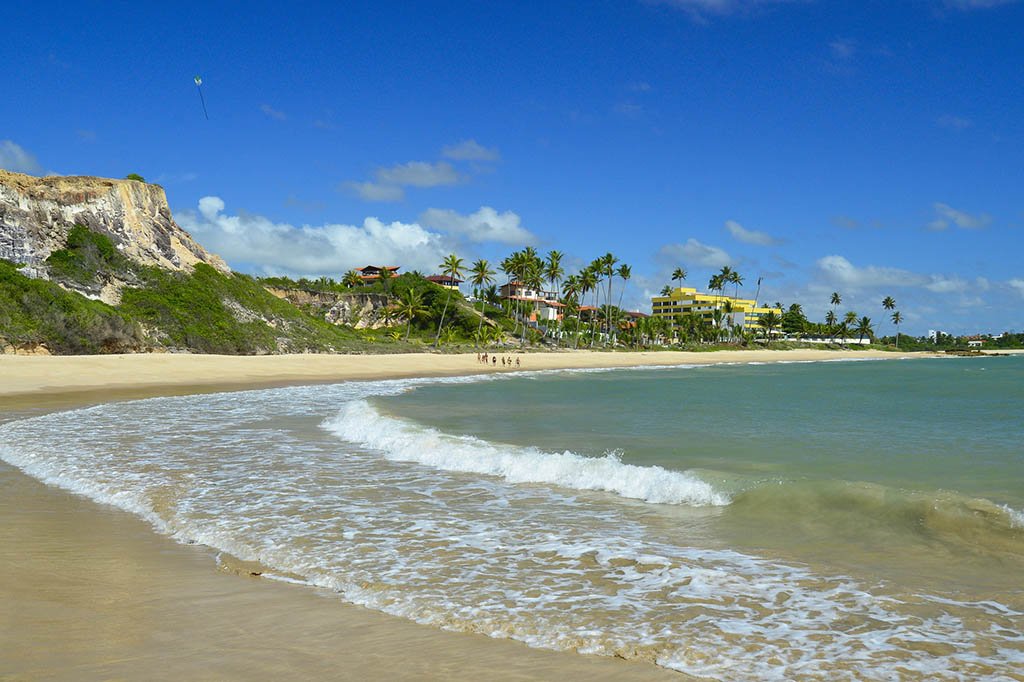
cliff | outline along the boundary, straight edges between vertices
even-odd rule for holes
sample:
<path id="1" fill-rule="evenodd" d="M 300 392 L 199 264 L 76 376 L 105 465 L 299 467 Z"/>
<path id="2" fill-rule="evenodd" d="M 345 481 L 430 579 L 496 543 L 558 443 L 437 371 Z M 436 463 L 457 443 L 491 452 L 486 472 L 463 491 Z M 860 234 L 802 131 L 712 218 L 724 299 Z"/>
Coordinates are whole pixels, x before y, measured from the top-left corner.
<path id="1" fill-rule="evenodd" d="M 119 180 L 85 176 L 54 176 L 41 178 L 0 170 L 0 258 L 26 265 L 25 272 L 36 277 L 46 277 L 45 261 L 53 251 L 64 248 L 70 229 L 78 223 L 109 238 L 123 256 L 136 263 L 172 270 L 190 270 L 198 263 L 205 263 L 224 273 L 230 272 L 222 258 L 208 252 L 174 222 L 163 190 L 160 186 L 132 180 Z"/>
<path id="2" fill-rule="evenodd" d="M 387 295 L 375 293 L 343 293 L 320 291 L 311 291 L 300 289 L 289 289 L 267 286 L 266 290 L 274 296 L 288 301 L 297 307 L 313 311 L 331 324 L 351 326 L 356 329 L 381 329 L 399 318 L 389 319 L 385 314 L 392 302 Z"/>

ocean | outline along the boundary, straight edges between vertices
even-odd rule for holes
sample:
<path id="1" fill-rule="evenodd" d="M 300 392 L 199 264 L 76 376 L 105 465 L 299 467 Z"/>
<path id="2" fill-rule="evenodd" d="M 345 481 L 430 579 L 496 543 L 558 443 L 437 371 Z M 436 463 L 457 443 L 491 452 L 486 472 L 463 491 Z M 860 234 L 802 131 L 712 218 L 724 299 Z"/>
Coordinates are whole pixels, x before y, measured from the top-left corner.
<path id="1" fill-rule="evenodd" d="M 360 382 L 118 402 L 0 424 L 0 458 L 42 481 L 137 514 L 180 542 L 207 544 L 224 564 L 256 562 L 264 577 L 331 589 L 340 599 L 437 627 L 516 639 L 531 646 L 648 661 L 695 676 L 714 680 L 869 679 L 1021 680 L 1024 662 L 1024 356 L 1007 357 L 717 365 L 632 369 L 504 373 L 462 378 Z"/>

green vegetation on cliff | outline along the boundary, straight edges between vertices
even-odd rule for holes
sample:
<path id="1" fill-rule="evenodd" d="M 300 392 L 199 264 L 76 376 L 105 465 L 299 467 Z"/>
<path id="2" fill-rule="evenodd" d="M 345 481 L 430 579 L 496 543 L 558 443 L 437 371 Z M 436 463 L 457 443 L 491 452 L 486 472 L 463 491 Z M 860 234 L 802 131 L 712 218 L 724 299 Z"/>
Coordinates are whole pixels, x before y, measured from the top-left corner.
<path id="1" fill-rule="evenodd" d="M 65 248 L 52 252 L 46 261 L 53 279 L 81 284 L 89 284 L 96 281 L 98 276 L 112 274 L 123 275 L 130 270 L 130 263 L 117 249 L 109 238 L 82 225 L 76 223 L 68 233 Z"/>
<path id="2" fill-rule="evenodd" d="M 139 327 L 131 318 L 108 305 L 65 290 L 54 283 L 25 276 L 11 263 L 0 259 L 0 341 L 15 345 L 30 345 L 45 344 L 52 352 L 66 354 L 86 354 L 140 349 L 143 345 L 143 336 Z"/>
<path id="3" fill-rule="evenodd" d="M 361 337 L 353 331 L 327 323 L 270 294 L 251 277 L 236 273 L 227 277 L 206 264 L 198 264 L 192 273 L 173 272 L 147 267 L 142 274 L 143 285 L 123 291 L 120 309 L 157 332 L 156 336 L 166 345 L 208 353 L 247 354 L 272 352 L 339 351 L 360 347 Z"/>

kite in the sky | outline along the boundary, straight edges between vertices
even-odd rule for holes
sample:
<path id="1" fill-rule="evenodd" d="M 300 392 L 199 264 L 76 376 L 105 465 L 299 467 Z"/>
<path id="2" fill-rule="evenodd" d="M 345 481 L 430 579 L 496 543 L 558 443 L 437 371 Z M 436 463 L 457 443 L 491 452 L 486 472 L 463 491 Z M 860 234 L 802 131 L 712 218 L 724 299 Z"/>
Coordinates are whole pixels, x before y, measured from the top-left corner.
<path id="1" fill-rule="evenodd" d="M 197 87 L 203 108 L 204 114 L 207 120 L 209 119 L 207 111 L 205 104 L 205 100 L 203 96 L 201 87 L 202 83 L 202 78 L 198 75 L 194 76 L 194 81 Z"/>

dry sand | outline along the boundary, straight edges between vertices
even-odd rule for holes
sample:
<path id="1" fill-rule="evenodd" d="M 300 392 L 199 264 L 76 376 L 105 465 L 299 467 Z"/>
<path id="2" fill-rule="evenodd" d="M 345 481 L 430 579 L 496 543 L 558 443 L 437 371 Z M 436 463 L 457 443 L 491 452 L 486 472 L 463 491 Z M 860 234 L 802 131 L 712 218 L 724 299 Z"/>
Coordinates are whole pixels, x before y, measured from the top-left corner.
<path id="1" fill-rule="evenodd" d="M 473 354 L 440 354 L 421 353 L 385 355 L 309 355 L 231 356 L 168 354 L 151 354 L 57 357 L 0 355 L 0 397 L 22 394 L 50 394 L 97 390 L 116 391 L 180 387 L 221 390 L 261 386 L 351 380 L 457 375 L 482 372 L 513 371 L 499 362 L 484 369 Z M 578 352 L 506 354 L 500 357 L 519 358 L 523 370 L 719 363 L 724 362 L 758 362 L 866 358 L 920 357 L 922 354 L 900 354 L 873 350 L 851 351 L 807 350 L 753 350 L 713 352 Z"/>
<path id="2" fill-rule="evenodd" d="M 468 634 L 444 632 L 346 604 L 330 593 L 219 571 L 210 548 L 175 544 L 132 515 L 46 486 L 0 462 L 0 679 L 275 680 L 279 679 L 406 680 L 633 680 L 682 679 L 680 675 L 647 664 L 531 649 L 517 643 Z M 312 382 L 473 373 L 483 371 L 474 355 L 302 356 L 232 357 L 158 354 L 154 355 L 57 357 L 0 356 L 0 421 L 73 406 L 148 396 Z M 871 351 L 800 351 L 520 354 L 523 370 L 729 362 L 762 362 L 899 356 Z"/>

